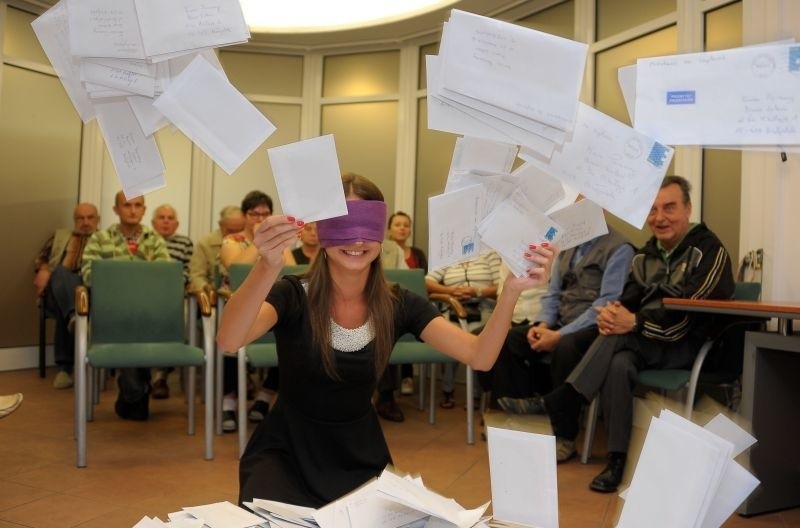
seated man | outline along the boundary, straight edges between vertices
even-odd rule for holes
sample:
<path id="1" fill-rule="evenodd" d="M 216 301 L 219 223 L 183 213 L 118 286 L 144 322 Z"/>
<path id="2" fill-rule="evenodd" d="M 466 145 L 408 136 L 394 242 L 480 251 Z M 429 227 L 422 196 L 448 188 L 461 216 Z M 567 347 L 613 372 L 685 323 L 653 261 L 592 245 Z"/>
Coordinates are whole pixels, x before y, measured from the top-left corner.
<path id="1" fill-rule="evenodd" d="M 166 261 L 171 260 L 165 242 L 160 235 L 140 223 L 146 210 L 144 197 L 141 196 L 128 200 L 121 190 L 116 195 L 113 209 L 119 218 L 119 222 L 102 231 L 97 231 L 90 239 L 84 252 L 81 269 L 84 283 L 91 286 L 91 263 L 95 260 L 111 259 L 120 260 Z M 120 418 L 135 420 L 146 420 L 149 414 L 150 369 L 120 369 L 118 377 L 120 392 L 114 408 Z"/>
<path id="2" fill-rule="evenodd" d="M 176 232 L 179 224 L 176 210 L 170 204 L 163 204 L 156 208 L 151 221 L 154 231 L 163 237 L 166 243 L 171 259 L 183 263 L 184 283 L 188 285 L 189 275 L 188 267 L 193 251 L 193 243 L 189 237 Z M 152 398 L 157 399 L 169 399 L 169 386 L 167 380 L 168 374 L 173 371 L 173 367 L 157 369 L 152 387 Z"/>
<path id="3" fill-rule="evenodd" d="M 81 284 L 80 266 L 83 253 L 90 236 L 97 230 L 99 219 L 97 208 L 91 203 L 81 203 L 76 206 L 73 213 L 74 229 L 58 229 L 44 246 L 35 262 L 36 272 L 34 283 L 38 297 L 44 297 L 48 311 L 55 316 L 56 323 L 55 328 L 54 353 L 56 364 L 59 370 L 52 385 L 58 389 L 72 388 L 73 382 L 71 375 L 74 363 L 74 338 L 70 321 L 74 324 L 75 304 L 75 288 Z"/>
<path id="4" fill-rule="evenodd" d="M 218 223 L 218 229 L 202 237 L 196 244 L 189 263 L 189 287 L 191 291 L 202 291 L 207 287 L 216 288 L 216 282 L 218 275 L 219 255 L 223 239 L 228 235 L 243 231 L 245 224 L 245 218 L 239 206 L 226 206 L 220 212 L 220 217 Z"/>
<path id="5" fill-rule="evenodd" d="M 514 402 L 516 410 L 534 414 L 548 413 L 556 431 L 575 430 L 581 406 L 599 394 L 608 433 L 609 463 L 591 483 L 590 489 L 601 492 L 615 492 L 623 476 L 632 426 L 633 391 L 640 369 L 690 368 L 706 334 L 709 319 L 705 314 L 665 310 L 662 298 L 729 299 L 734 293 L 734 283 L 729 255 L 718 238 L 703 224 L 691 224 L 690 182 L 678 176 L 666 176 L 647 219 L 653 237 L 634 255 L 630 274 L 619 300 L 599 308 L 597 322 L 600 335 L 593 342 L 580 362 L 564 382 L 547 395 Z"/>
<path id="6" fill-rule="evenodd" d="M 618 298 L 622 291 L 634 252 L 633 246 L 617 231 L 609 226 L 609 232 L 561 253 L 554 263 L 548 290 L 541 300 L 542 308 L 533 325 L 518 326 L 511 329 L 491 374 L 492 397 L 489 406 L 498 405 L 511 412 L 516 398 L 529 397 L 562 383 L 577 364 L 585 351 L 597 335 L 596 308 Z M 560 463 L 576 455 L 574 438 L 578 431 L 555 431 L 557 439 L 557 458 Z"/>

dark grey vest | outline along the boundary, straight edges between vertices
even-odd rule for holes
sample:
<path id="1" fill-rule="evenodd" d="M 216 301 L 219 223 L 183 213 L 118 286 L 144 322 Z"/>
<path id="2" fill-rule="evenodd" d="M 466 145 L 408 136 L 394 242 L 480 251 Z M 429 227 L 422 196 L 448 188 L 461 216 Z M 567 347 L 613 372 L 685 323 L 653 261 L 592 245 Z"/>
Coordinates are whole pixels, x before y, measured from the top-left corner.
<path id="1" fill-rule="evenodd" d="M 559 265 L 561 284 L 561 300 L 560 298 L 558 325 L 563 326 L 569 324 L 587 310 L 600 294 L 603 277 L 607 263 L 610 257 L 621 245 L 629 243 L 625 237 L 609 227 L 609 233 L 599 238 L 582 258 L 569 269 L 569 265 L 577 248 L 568 249 L 559 256 Z"/>

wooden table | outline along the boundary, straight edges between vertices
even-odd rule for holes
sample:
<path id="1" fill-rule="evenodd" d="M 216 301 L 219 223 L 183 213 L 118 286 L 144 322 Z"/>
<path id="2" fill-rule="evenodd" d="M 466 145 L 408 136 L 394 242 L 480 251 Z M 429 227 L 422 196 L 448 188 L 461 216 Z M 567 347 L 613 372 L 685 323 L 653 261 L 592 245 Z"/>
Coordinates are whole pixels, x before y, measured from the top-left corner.
<path id="1" fill-rule="evenodd" d="M 667 309 L 745 316 L 778 318 L 778 332 L 747 332 L 745 336 L 741 407 L 739 411 L 743 418 L 752 423 L 752 433 L 758 442 L 744 455 L 751 471 L 762 483 L 741 506 L 738 513 L 746 516 L 800 506 L 800 336 L 792 335 L 792 319 L 800 319 L 800 302 L 714 300 L 663 299 Z"/>

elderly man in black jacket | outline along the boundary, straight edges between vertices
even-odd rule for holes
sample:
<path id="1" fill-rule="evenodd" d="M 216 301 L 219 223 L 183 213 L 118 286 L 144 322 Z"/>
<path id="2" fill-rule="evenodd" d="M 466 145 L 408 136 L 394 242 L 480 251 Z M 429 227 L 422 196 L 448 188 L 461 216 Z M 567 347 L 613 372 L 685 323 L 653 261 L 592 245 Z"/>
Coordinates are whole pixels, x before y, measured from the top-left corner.
<path id="1" fill-rule="evenodd" d="M 523 413 L 548 414 L 556 429 L 565 429 L 564 424 L 576 423 L 582 405 L 599 394 L 608 431 L 609 464 L 590 484 L 591 489 L 602 492 L 615 492 L 622 479 L 632 426 L 633 391 L 640 369 L 689 368 L 705 337 L 708 323 L 705 315 L 664 309 L 662 298 L 729 299 L 734 293 L 734 283 L 729 255 L 718 238 L 703 224 L 690 223 L 691 206 L 689 182 L 678 176 L 666 176 L 646 221 L 654 236 L 634 255 L 630 274 L 619 300 L 597 309 L 599 335 L 564 383 L 543 397 L 504 401 L 504 408 Z"/>

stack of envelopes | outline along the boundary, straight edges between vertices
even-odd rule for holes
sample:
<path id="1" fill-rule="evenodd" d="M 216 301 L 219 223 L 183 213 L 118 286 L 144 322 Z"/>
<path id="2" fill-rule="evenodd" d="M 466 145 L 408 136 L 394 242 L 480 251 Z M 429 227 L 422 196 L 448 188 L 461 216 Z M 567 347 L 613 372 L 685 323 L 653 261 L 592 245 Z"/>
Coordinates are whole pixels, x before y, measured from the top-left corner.
<path id="1" fill-rule="evenodd" d="M 82 120 L 86 123 L 96 117 L 126 196 L 133 197 L 165 186 L 164 165 L 152 134 L 170 122 L 193 141 L 225 171 L 231 173 L 275 130 L 274 126 L 230 84 L 211 48 L 246 42 L 250 36 L 238 0 L 218 0 L 212 3 L 195 0 L 62 0 L 32 23 L 34 31 Z"/>

